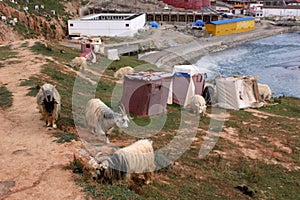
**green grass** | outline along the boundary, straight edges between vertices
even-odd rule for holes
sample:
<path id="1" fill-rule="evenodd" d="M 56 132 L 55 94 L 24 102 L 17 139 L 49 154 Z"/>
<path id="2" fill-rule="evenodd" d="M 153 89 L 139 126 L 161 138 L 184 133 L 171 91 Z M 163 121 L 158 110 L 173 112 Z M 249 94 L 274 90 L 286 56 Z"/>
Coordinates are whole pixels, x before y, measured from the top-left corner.
<path id="1" fill-rule="evenodd" d="M 130 66 L 134 68 L 138 66 L 140 66 L 148 64 L 147 62 L 142 60 L 132 59 L 131 57 L 125 56 L 121 56 L 119 61 L 114 61 L 109 65 L 108 69 L 111 70 L 116 71 L 120 68 L 127 66 Z"/>
<path id="2" fill-rule="evenodd" d="M 77 49 L 65 47 L 55 42 L 50 43 L 50 42 L 45 43 L 37 42 L 30 48 L 30 49 L 37 54 L 41 54 L 47 56 L 53 57 L 54 58 L 58 61 L 65 63 L 68 63 L 74 58 L 80 54 L 80 51 Z"/>
<path id="3" fill-rule="evenodd" d="M 280 98 L 276 98 L 274 99 L 274 103 L 277 103 L 277 105 L 260 108 L 259 110 L 265 111 L 278 115 L 292 117 L 300 118 L 300 103 L 298 98 L 286 97 L 282 97 Z"/>
<path id="4" fill-rule="evenodd" d="M 54 131 L 53 136 L 57 138 L 58 139 L 54 140 L 54 142 L 61 143 L 67 143 L 72 141 L 73 140 L 77 141 L 78 140 L 78 136 L 74 134 L 66 132 L 55 132 Z"/>
<path id="5" fill-rule="evenodd" d="M 29 96 L 36 96 L 38 92 L 40 87 L 42 84 L 41 80 L 40 80 L 36 77 L 30 77 L 30 79 L 22 81 L 20 84 L 20 86 L 31 86 L 28 90 L 30 91 L 26 94 Z"/>
<path id="6" fill-rule="evenodd" d="M 9 107 L 12 106 L 13 101 L 12 94 L 4 85 L 2 86 L 0 86 L 0 107 L 4 108 L 4 109 Z"/>
<path id="7" fill-rule="evenodd" d="M 56 15 L 58 14 L 61 15 L 66 15 L 66 13 L 64 10 L 65 7 L 63 5 L 60 1 L 52 0 L 30 0 L 28 4 L 27 5 L 26 1 L 18 1 L 18 4 L 11 3 L 9 0 L 5 0 L 6 3 L 10 6 L 21 11 L 23 11 L 23 7 L 26 6 L 28 6 L 28 12 L 36 15 L 41 16 L 45 13 L 47 13 L 52 16 L 54 17 L 56 17 L 53 15 L 52 15 L 51 10 L 55 10 L 56 11 Z M 40 7 L 39 11 L 35 11 L 35 5 L 44 5 L 44 9 L 43 9 Z"/>
<path id="8" fill-rule="evenodd" d="M 21 22 L 19 22 L 12 28 L 16 31 L 26 39 L 34 38 L 35 36 L 39 34 L 39 33 L 27 26 L 23 23 Z"/>
<path id="9" fill-rule="evenodd" d="M 0 47 L 0 62 L 1 60 L 4 61 L 11 58 L 16 58 L 17 52 L 12 50 L 10 45 L 8 46 L 6 46 Z"/>

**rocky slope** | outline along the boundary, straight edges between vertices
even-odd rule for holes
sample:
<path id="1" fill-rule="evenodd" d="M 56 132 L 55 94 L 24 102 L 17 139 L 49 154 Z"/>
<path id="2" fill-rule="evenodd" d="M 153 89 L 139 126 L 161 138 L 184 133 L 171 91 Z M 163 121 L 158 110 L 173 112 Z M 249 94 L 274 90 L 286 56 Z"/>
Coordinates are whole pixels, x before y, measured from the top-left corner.
<path id="1" fill-rule="evenodd" d="M 12 3 L 10 0 L 0 1 L 0 16 L 6 16 L 6 21 L 0 20 L 0 42 L 9 41 L 13 41 L 17 39 L 33 38 L 46 39 L 52 39 L 59 40 L 63 38 L 67 35 L 67 20 L 71 18 L 78 17 L 80 8 L 84 8 L 81 10 L 89 10 L 86 8 L 95 6 L 107 11 L 112 10 L 116 10 L 119 12 L 129 12 L 162 11 L 165 5 L 162 1 L 156 0 L 105 0 L 101 1 L 95 0 L 77 0 L 59 1 L 59 3 L 52 0 L 22 1 L 17 4 Z M 34 5 L 45 6 L 45 9 L 34 10 Z M 51 9 L 55 9 L 57 12 L 55 15 L 51 14 Z M 13 18 L 17 20 L 17 22 L 13 22 Z M 28 10 L 24 11 L 25 6 Z"/>
<path id="2" fill-rule="evenodd" d="M 17 39 L 28 38 L 53 39 L 60 39 L 67 35 L 67 29 L 66 16 L 75 16 L 80 5 L 77 1 L 64 3 L 65 9 L 65 16 L 57 14 L 54 17 L 44 12 L 39 11 L 33 12 L 27 12 L 17 7 L 12 7 L 8 2 L 2 1 L 0 4 L 0 15 L 5 16 L 6 20 L 2 20 L 0 23 L 0 42 L 7 41 L 13 41 Z M 13 22 L 15 18 L 17 22 Z"/>

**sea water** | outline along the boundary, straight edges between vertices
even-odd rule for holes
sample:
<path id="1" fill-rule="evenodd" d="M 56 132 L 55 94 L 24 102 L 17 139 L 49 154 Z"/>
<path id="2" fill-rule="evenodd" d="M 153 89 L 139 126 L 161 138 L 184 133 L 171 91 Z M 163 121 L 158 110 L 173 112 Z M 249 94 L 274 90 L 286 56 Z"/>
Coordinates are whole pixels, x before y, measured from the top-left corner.
<path id="1" fill-rule="evenodd" d="M 208 79 L 211 79 L 218 75 L 221 75 L 226 77 L 234 75 L 248 75 L 259 76 L 258 82 L 268 84 L 272 91 L 274 96 L 291 96 L 300 98 L 300 32 L 293 33 L 290 33 L 273 36 L 244 44 L 218 52 L 210 53 L 198 60 L 195 65 L 202 69 L 201 70 L 207 71 Z"/>

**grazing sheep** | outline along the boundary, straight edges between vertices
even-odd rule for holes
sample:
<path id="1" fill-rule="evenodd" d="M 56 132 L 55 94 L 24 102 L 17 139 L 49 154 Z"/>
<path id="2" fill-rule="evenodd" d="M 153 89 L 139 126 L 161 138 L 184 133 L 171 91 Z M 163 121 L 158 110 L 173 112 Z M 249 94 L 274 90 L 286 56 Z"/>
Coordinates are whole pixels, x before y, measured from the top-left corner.
<path id="1" fill-rule="evenodd" d="M 106 136 L 106 143 L 110 143 L 109 142 L 107 131 L 111 128 L 116 125 L 120 128 L 128 128 L 128 124 L 129 120 L 126 114 L 126 112 L 124 106 L 120 106 L 121 114 L 117 113 L 112 110 L 99 99 L 92 99 L 88 101 L 86 108 L 86 116 L 85 114 L 86 123 L 87 127 L 92 133 Z"/>
<path id="2" fill-rule="evenodd" d="M 128 183 L 132 178 L 132 174 L 143 174 L 145 180 L 145 184 L 149 184 L 152 182 L 154 174 L 153 173 L 155 169 L 154 150 L 153 151 L 152 141 L 146 139 L 140 140 L 134 143 L 129 146 L 120 149 L 108 156 L 100 156 L 99 158 L 95 158 L 91 157 L 89 164 L 91 170 L 92 178 L 107 181 L 111 183 L 115 180 L 120 180 L 125 179 Z"/>
<path id="3" fill-rule="evenodd" d="M 134 69 L 132 67 L 128 66 L 121 68 L 115 72 L 114 77 L 116 78 L 123 79 L 126 74 L 130 74 L 134 73 Z"/>
<path id="4" fill-rule="evenodd" d="M 47 126 L 51 126 L 51 124 L 53 128 L 57 128 L 56 122 L 59 116 L 61 109 L 61 99 L 60 95 L 57 90 L 53 85 L 46 83 L 40 89 L 36 97 L 39 110 L 39 111 L 42 115 L 44 120 L 45 120 Z"/>
<path id="5" fill-rule="evenodd" d="M 202 113 L 203 117 L 206 111 L 206 106 L 207 108 L 206 103 L 204 97 L 200 95 L 194 95 L 192 98 L 190 105 L 191 111 L 197 115 L 201 114 Z"/>
<path id="6" fill-rule="evenodd" d="M 258 89 L 259 94 L 263 101 L 270 101 L 270 100 L 272 96 L 272 92 L 269 86 L 265 84 L 257 83 Z"/>
<path id="7" fill-rule="evenodd" d="M 80 69 L 82 66 L 83 71 L 86 67 L 87 69 L 87 59 L 84 57 L 76 57 L 70 62 L 70 66 L 76 70 Z"/>

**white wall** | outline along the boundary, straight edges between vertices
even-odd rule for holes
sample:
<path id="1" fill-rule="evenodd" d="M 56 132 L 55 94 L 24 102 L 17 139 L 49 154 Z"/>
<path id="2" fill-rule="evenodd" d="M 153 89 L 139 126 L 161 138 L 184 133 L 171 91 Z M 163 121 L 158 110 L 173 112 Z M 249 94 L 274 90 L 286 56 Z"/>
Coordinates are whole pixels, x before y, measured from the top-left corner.
<path id="1" fill-rule="evenodd" d="M 300 16 L 300 9 L 284 9 L 268 8 L 263 8 L 264 17 L 279 16 Z"/>
<path id="2" fill-rule="evenodd" d="M 70 20 L 68 20 L 68 29 L 69 35 L 78 35 L 99 36 L 133 36 L 138 30 L 139 29 L 143 27 L 146 22 L 146 18 L 145 14 L 143 14 L 137 17 L 136 17 L 131 20 L 82 20 L 82 18 L 78 19 Z M 73 26 L 70 25 L 73 24 Z M 83 17 L 86 18 L 88 17 Z"/>

